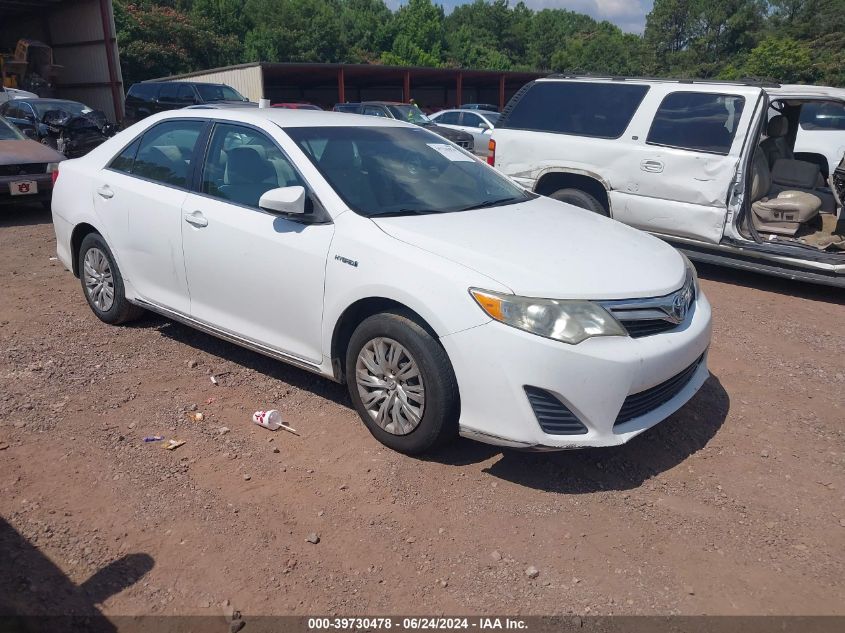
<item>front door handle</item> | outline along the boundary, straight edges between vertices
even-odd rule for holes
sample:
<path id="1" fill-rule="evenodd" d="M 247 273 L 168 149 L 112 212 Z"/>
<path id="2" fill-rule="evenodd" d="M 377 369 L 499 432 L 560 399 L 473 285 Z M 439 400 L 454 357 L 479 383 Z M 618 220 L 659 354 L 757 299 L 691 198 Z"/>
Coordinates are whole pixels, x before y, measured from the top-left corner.
<path id="1" fill-rule="evenodd" d="M 96 190 L 98 195 L 106 199 L 111 199 L 114 195 L 114 191 L 110 189 L 109 185 L 104 185 Z"/>
<path id="2" fill-rule="evenodd" d="M 190 224 L 196 227 L 205 227 L 208 225 L 208 221 L 200 211 L 195 211 L 192 213 L 186 213 L 184 216 L 185 221 Z"/>
<path id="3" fill-rule="evenodd" d="M 662 161 L 650 159 L 642 161 L 640 165 L 641 170 L 654 173 L 660 173 L 664 170 L 664 165 Z"/>

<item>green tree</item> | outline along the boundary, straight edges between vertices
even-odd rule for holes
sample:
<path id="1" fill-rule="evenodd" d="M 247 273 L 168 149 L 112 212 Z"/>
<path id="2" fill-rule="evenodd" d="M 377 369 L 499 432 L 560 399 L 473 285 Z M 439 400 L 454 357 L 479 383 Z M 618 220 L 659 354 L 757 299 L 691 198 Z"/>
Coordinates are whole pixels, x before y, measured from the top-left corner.
<path id="1" fill-rule="evenodd" d="M 244 43 L 244 59 L 250 61 L 293 62 L 335 62 L 347 56 L 340 28 L 341 4 L 339 0 L 246 0 L 244 11 L 249 15 L 254 26 L 247 32 Z"/>
<path id="2" fill-rule="evenodd" d="M 125 0 L 115 0 L 114 7 L 116 29 L 121 58 L 124 81 L 127 85 L 146 79 L 182 73 L 202 68 L 211 68 L 227 64 L 238 57 L 239 44 L 235 36 L 217 34 L 208 19 L 189 15 L 172 6 L 158 4 L 151 2 L 130 3 Z"/>
<path id="3" fill-rule="evenodd" d="M 439 66 L 443 63 L 444 40 L 444 13 L 442 7 L 436 6 L 429 0 L 410 0 L 407 4 L 399 8 L 394 17 L 393 23 L 395 35 L 390 50 L 382 54 L 382 61 L 387 64 L 418 66 Z"/>

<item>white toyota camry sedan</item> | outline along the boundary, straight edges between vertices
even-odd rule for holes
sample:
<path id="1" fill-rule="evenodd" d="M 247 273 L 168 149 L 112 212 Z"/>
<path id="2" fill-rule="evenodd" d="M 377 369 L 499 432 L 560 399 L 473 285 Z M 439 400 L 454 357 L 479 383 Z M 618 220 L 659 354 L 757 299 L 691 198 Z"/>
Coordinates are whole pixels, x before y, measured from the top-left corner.
<path id="1" fill-rule="evenodd" d="M 346 114 L 274 109 L 174 111 L 152 116 L 116 135 L 82 158 L 61 162 L 52 205 L 59 260 L 79 278 L 91 310 L 105 323 L 122 324 L 149 310 L 347 385 L 353 403 L 372 435 L 389 447 L 409 454 L 422 452 L 459 434 L 494 444 L 523 448 L 558 449 L 622 444 L 685 405 L 706 380 L 711 311 L 691 264 L 677 251 L 656 238 L 590 212 L 528 192 L 470 154 L 422 128 L 397 121 Z"/>

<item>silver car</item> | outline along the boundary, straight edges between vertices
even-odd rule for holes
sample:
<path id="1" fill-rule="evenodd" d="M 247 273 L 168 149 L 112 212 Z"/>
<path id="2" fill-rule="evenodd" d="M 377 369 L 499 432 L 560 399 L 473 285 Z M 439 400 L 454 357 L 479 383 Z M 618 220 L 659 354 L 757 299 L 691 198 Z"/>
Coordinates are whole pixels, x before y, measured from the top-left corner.
<path id="1" fill-rule="evenodd" d="M 441 126 L 466 132 L 472 135 L 474 140 L 474 152 L 479 155 L 487 157 L 488 146 L 493 130 L 499 119 L 500 114 L 496 112 L 464 109 L 444 110 L 430 116 L 431 119 Z"/>

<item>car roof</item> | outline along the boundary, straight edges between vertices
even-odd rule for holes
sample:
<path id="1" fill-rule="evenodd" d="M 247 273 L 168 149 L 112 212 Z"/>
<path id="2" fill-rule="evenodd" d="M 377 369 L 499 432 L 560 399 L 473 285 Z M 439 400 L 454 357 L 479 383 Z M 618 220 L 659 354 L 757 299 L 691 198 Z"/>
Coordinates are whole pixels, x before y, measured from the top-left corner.
<path id="1" fill-rule="evenodd" d="M 799 97 L 803 96 L 814 97 L 829 97 L 836 100 L 841 100 L 845 99 L 845 89 L 826 86 L 805 85 L 791 84 L 786 84 L 777 87 L 765 88 L 765 90 L 770 97 L 784 98 L 785 97 Z"/>
<path id="2" fill-rule="evenodd" d="M 57 103 L 70 103 L 84 105 L 80 102 L 72 100 L 56 98 L 51 98 L 47 97 L 43 98 L 34 98 L 28 97 L 26 98 L 17 98 L 9 101 L 28 103 L 46 102 Z"/>
<path id="3" fill-rule="evenodd" d="M 212 119 L 257 124 L 267 121 L 274 123 L 283 128 L 294 127 L 345 127 L 350 126 L 359 127 L 363 126 L 374 127 L 407 127 L 416 129 L 417 126 L 397 120 L 356 114 L 317 110 L 274 108 L 246 108 L 238 107 L 230 108 L 225 107 L 203 109 L 187 108 L 168 111 L 154 115 L 149 119 L 166 120 L 182 118 L 195 118 L 199 116 Z"/>

